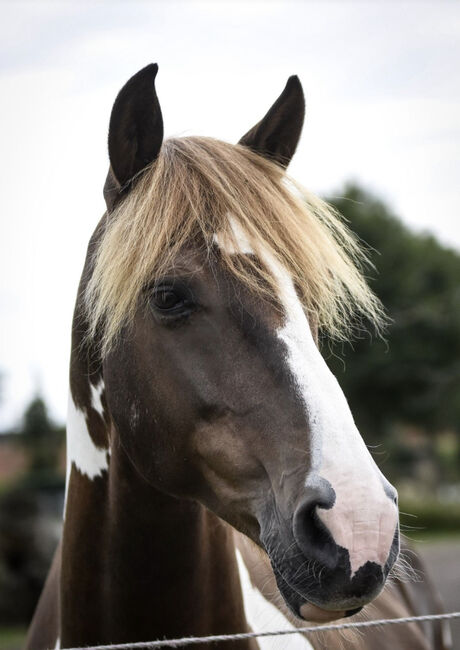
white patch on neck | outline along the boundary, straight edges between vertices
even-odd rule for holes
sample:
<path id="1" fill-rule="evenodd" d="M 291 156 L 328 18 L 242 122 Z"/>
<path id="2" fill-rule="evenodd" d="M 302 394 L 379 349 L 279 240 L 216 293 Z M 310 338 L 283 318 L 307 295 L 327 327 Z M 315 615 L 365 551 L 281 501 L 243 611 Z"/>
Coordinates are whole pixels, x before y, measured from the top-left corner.
<path id="1" fill-rule="evenodd" d="M 244 608 L 246 619 L 253 631 L 259 632 L 273 630 L 294 630 L 296 629 L 281 612 L 271 603 L 266 600 L 261 593 L 252 583 L 246 566 L 239 550 L 236 550 L 236 555 L 238 566 L 243 597 Z M 260 650 L 281 650 L 287 647 L 291 650 L 315 650 L 307 638 L 300 634 L 296 634 L 288 637 L 261 637 L 257 639 Z"/>
<path id="2" fill-rule="evenodd" d="M 356 427 L 346 399 L 336 379 L 329 369 L 314 341 L 309 323 L 289 273 L 269 254 L 265 253 L 262 260 L 276 279 L 279 289 L 279 296 L 286 314 L 286 324 L 276 332 L 287 348 L 287 361 L 304 406 L 310 430 L 311 459 L 306 485 L 313 485 L 319 476 L 329 481 L 336 494 L 336 501 L 330 510 L 318 508 L 318 514 L 331 533 L 336 543 L 349 551 L 352 577 L 367 560 L 375 562 L 383 567 L 388 557 L 398 520 L 398 509 L 387 495 L 384 488 L 386 481 L 376 465 Z M 232 228 L 236 240 L 241 242 L 241 248 L 232 247 L 228 252 L 253 252 L 239 225 L 233 221 Z M 220 245 L 226 244 L 217 236 L 215 241 Z"/>
<path id="3" fill-rule="evenodd" d="M 60 637 L 58 637 L 56 641 L 56 643 L 54 649 L 55 650 L 60 650 L 61 646 L 60 641 Z"/>
<path id="4" fill-rule="evenodd" d="M 108 462 L 111 451 L 109 446 L 100 448 L 95 445 L 89 433 L 86 418 L 86 412 L 75 405 L 70 391 L 69 390 L 67 425 L 67 453 L 66 500 L 72 464 L 83 474 L 92 480 L 108 469 Z M 91 386 L 92 407 L 102 416 L 103 412 L 101 397 L 104 387 L 102 378 L 97 387 Z"/>
<path id="5" fill-rule="evenodd" d="M 101 397 L 105 387 L 102 377 L 96 385 L 90 384 L 91 396 L 91 403 L 92 406 L 102 418 L 104 415 L 104 408 L 101 401 Z"/>

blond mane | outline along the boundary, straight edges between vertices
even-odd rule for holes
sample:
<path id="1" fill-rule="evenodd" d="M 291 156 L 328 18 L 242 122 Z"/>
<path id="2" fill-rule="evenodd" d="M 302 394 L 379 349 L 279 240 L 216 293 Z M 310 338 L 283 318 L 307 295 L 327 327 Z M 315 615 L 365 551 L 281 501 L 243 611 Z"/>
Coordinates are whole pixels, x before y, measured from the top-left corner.
<path id="1" fill-rule="evenodd" d="M 231 245 L 221 248 L 222 262 L 231 273 L 253 290 L 263 294 L 276 288 L 268 269 L 264 271 L 252 256 L 232 255 L 229 251 L 237 249 L 233 225 L 237 224 L 248 240 L 254 252 L 267 252 L 290 272 L 305 308 L 316 320 L 324 332 L 337 340 L 349 337 L 351 323 L 364 317 L 379 326 L 383 315 L 380 304 L 366 283 L 361 270 L 368 260 L 356 239 L 333 209 L 323 201 L 307 192 L 285 174 L 281 168 L 246 148 L 203 137 L 167 138 L 155 163 L 142 174 L 135 186 L 109 217 L 94 259 L 94 269 L 86 289 L 85 300 L 89 322 L 89 336 L 102 331 L 102 352 L 107 353 L 122 326 L 131 323 L 145 286 L 170 271 L 184 246 L 199 239 L 210 252 L 215 242 L 215 235 Z"/>

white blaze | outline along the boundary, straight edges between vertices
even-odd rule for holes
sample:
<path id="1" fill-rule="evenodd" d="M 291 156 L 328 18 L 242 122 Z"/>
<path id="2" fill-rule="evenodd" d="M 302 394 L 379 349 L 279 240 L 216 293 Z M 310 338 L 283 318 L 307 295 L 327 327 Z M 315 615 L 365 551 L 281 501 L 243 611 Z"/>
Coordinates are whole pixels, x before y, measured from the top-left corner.
<path id="1" fill-rule="evenodd" d="M 330 510 L 318 508 L 318 514 L 332 535 L 336 543 L 349 551 L 352 576 L 366 561 L 372 561 L 383 566 L 388 557 L 398 519 L 397 507 L 387 495 L 384 488 L 386 481 L 372 458 L 357 429 L 343 391 L 321 355 L 314 340 L 309 323 L 289 273 L 268 254 L 263 254 L 263 261 L 276 279 L 279 289 L 279 297 L 285 310 L 286 318 L 284 326 L 277 331 L 277 336 L 286 346 L 288 364 L 305 408 L 311 439 L 311 457 L 306 486 L 313 483 L 318 476 L 327 480 L 335 491 L 336 501 Z M 242 243 L 239 252 L 252 253 L 250 245 L 238 225 L 234 221 L 233 228 L 236 239 Z M 216 237 L 218 244 L 224 244 Z"/>
<path id="2" fill-rule="evenodd" d="M 277 333 L 287 348 L 289 365 L 307 414 L 310 429 L 312 454 L 309 480 L 314 481 L 315 475 L 325 478 L 335 491 L 336 499 L 332 508 L 328 510 L 318 508 L 318 514 L 331 533 L 336 543 L 349 551 L 352 576 L 366 561 L 372 561 L 383 566 L 388 558 L 398 518 L 397 508 L 384 490 L 385 479 L 376 465 L 355 425 L 349 406 L 337 380 L 329 369 L 314 341 L 309 323 L 288 273 L 270 261 L 270 267 L 278 281 L 281 299 L 286 312 L 286 323 Z"/>

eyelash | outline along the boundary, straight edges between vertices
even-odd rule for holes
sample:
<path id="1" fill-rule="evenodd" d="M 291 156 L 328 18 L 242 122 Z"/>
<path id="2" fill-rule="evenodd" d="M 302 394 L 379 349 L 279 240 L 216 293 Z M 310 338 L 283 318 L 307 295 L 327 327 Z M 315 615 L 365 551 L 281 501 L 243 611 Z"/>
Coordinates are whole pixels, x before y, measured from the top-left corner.
<path id="1" fill-rule="evenodd" d="M 189 315 L 195 306 L 191 294 L 189 290 L 176 284 L 162 284 L 154 287 L 151 293 L 150 303 L 157 316 L 161 318 L 168 318 L 175 319 Z M 161 304 L 161 296 L 166 297 L 172 295 L 172 302 L 170 306 Z M 174 303 L 174 298 L 178 299 Z"/>

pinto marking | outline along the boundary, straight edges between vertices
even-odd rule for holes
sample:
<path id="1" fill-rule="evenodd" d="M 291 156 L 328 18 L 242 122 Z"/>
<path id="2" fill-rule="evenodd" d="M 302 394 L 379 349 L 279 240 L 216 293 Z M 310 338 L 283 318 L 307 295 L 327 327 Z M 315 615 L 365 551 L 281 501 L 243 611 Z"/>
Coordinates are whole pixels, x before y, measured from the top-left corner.
<path id="1" fill-rule="evenodd" d="M 103 418 L 104 416 L 104 408 L 101 401 L 101 397 L 105 389 L 104 379 L 103 381 L 102 377 L 96 385 L 90 384 L 91 396 L 91 405 L 93 409 L 97 411 L 99 415 Z"/>
<path id="2" fill-rule="evenodd" d="M 67 422 L 67 466 L 65 502 L 66 502 L 72 464 L 83 474 L 87 476 L 91 481 L 98 476 L 102 476 L 103 472 L 108 470 L 108 462 L 111 451 L 110 447 L 104 448 L 100 448 L 95 445 L 89 433 L 86 418 L 85 410 L 78 408 L 75 404 L 70 391 L 69 392 Z M 98 405 L 102 409 L 100 398 L 102 391 L 91 386 L 92 394 L 92 407 L 98 410 Z"/>
<path id="3" fill-rule="evenodd" d="M 354 422 L 349 406 L 337 380 L 329 369 L 314 340 L 309 323 L 288 272 L 275 266 L 270 259 L 270 266 L 278 282 L 280 294 L 286 313 L 286 324 L 276 333 L 286 346 L 288 363 L 304 405 L 310 427 L 312 442 L 311 470 L 306 480 L 307 488 L 319 476 L 327 480 L 333 488 L 336 496 L 334 504 L 329 510 L 318 508 L 318 514 L 332 535 L 337 544 L 348 550 L 352 575 L 369 560 L 384 567 L 390 551 L 398 521 L 397 506 L 387 493 L 386 481 L 371 456 Z"/>
<path id="4" fill-rule="evenodd" d="M 306 487 L 313 486 L 321 477 L 329 482 L 335 493 L 335 501 L 331 509 L 318 508 L 318 515 L 329 530 L 336 544 L 348 550 L 352 577 L 368 560 L 384 566 L 389 555 L 398 521 L 397 506 L 388 494 L 388 483 L 373 460 L 354 422 L 349 406 L 337 380 L 329 369 L 314 340 L 310 325 L 289 273 L 268 252 L 257 252 L 274 277 L 278 286 L 279 297 L 285 312 L 285 325 L 276 331 L 278 337 L 286 347 L 286 360 L 299 395 L 303 403 L 310 432 L 310 467 L 305 483 Z M 217 234 L 214 241 L 231 253 L 254 254 L 254 250 L 238 223 L 232 220 L 232 229 L 236 244 L 225 242 Z"/>
<path id="5" fill-rule="evenodd" d="M 239 550 L 236 550 L 236 555 L 242 591 L 245 614 L 247 622 L 254 631 L 267 631 L 271 629 L 284 630 L 295 630 L 295 627 L 273 604 L 266 600 L 259 590 L 252 583 L 246 566 Z M 260 650 L 280 650 L 285 647 L 286 642 L 284 638 L 274 637 L 262 637 L 257 639 Z M 289 638 L 289 650 L 315 650 L 306 637 L 299 633 Z"/>

